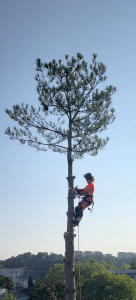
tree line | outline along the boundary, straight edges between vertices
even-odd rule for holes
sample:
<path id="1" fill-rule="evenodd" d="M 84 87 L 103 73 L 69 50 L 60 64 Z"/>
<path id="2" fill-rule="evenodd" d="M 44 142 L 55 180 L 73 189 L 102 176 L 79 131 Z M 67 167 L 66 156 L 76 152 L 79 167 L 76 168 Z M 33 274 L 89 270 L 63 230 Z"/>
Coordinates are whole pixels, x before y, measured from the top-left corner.
<path id="1" fill-rule="evenodd" d="M 80 281 L 82 297 L 82 300 L 136 300 L 136 283 L 133 279 L 128 277 L 125 275 L 117 275 L 109 271 L 112 269 L 116 269 L 116 267 L 113 263 L 111 259 L 107 262 L 103 260 L 99 263 L 94 259 L 90 259 L 80 263 Z M 64 273 L 64 263 L 59 263 L 54 265 L 49 271 L 45 277 L 45 278 L 41 280 L 37 280 L 34 286 L 31 279 L 28 286 L 29 290 L 29 300 L 41 300 L 45 299 L 54 300 L 65 300 L 64 286 L 65 288 Z M 77 300 L 80 300 L 79 293 L 79 263 L 75 261 L 75 270 L 76 288 L 77 286 L 76 294 Z M 0 276 L 0 287 L 4 288 L 6 287 L 9 291 L 12 286 L 12 282 L 7 278 L 3 276 Z M 16 300 L 13 294 L 7 293 L 3 300 Z M 133 258 L 128 268 L 136 269 L 136 260 Z M 57 254 L 50 254 L 49 257 L 51 258 L 58 256 Z M 26 253 L 20 256 L 26 257 Z M 29 258 L 30 253 L 27 255 Z M 42 256 L 37 254 L 36 256 Z"/>
<path id="2" fill-rule="evenodd" d="M 19 254 L 18 256 L 9 258 L 5 260 L 0 260 L 0 268 L 18 268 L 22 267 L 26 269 L 49 269 L 55 265 L 56 264 L 63 264 L 64 260 L 64 256 L 62 254 L 58 254 L 52 253 L 48 254 L 47 252 L 40 252 L 36 254 L 32 254 L 31 252 L 28 252 L 23 254 Z M 132 258 L 119 258 L 111 255 L 109 256 L 102 254 L 104 253 L 98 252 L 92 252 L 89 254 L 85 254 L 83 255 L 81 251 L 80 255 L 80 259 L 82 262 L 86 262 L 91 259 L 95 259 L 98 263 L 105 262 L 107 265 L 109 269 L 136 269 L 136 257 Z M 75 263 L 78 259 L 78 253 L 75 253 Z"/>
<path id="3" fill-rule="evenodd" d="M 28 269 L 49 269 L 49 268 L 54 266 L 54 264 L 61 263 L 63 263 L 63 255 L 61 254 L 57 254 L 53 253 L 49 254 L 46 252 L 40 252 L 36 254 L 32 254 L 31 252 L 27 252 L 19 255 L 15 257 L 12 256 L 12 257 L 5 260 L 1 260 L 0 263 L 0 268 L 18 268 L 22 267 Z"/>

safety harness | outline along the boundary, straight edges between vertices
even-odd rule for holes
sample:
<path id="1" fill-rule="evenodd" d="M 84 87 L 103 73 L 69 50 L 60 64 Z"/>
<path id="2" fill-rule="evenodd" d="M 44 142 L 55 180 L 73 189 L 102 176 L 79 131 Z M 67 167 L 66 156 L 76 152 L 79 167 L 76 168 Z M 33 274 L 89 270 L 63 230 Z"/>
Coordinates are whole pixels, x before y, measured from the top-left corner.
<path id="1" fill-rule="evenodd" d="M 93 199 L 93 195 L 91 194 L 89 195 L 87 195 L 83 197 L 83 199 L 79 202 L 77 207 L 75 207 L 75 217 L 77 218 L 78 217 L 82 217 L 83 216 L 82 209 L 82 203 L 85 202 L 88 204 L 89 207 L 92 203 L 92 208 L 91 210 L 88 206 L 88 210 L 92 211 L 94 203 Z M 90 197 L 90 201 L 89 199 Z"/>

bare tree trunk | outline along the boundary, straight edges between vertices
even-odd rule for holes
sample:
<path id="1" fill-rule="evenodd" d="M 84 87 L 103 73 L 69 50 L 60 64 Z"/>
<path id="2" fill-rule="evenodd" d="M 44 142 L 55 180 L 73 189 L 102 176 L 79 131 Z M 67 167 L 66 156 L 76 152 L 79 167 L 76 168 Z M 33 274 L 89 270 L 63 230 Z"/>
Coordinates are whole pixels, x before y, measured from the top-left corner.
<path id="1" fill-rule="evenodd" d="M 73 221 L 74 209 L 74 195 L 73 191 L 74 185 L 74 178 L 72 174 L 72 168 L 73 162 L 71 150 L 71 145 L 69 140 L 69 146 L 68 155 L 67 159 L 68 159 L 68 199 L 67 226 L 67 232 L 64 233 L 65 243 L 65 299 L 68 300 L 76 300 L 76 293 L 75 280 L 74 261 L 74 227 L 72 221 Z"/>

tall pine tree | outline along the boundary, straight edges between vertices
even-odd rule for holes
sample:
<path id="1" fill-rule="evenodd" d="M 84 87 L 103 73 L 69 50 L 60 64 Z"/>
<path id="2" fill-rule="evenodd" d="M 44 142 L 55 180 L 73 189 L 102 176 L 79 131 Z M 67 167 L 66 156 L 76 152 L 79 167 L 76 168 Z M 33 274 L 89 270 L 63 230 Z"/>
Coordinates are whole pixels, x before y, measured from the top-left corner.
<path id="1" fill-rule="evenodd" d="M 39 97 L 39 108 L 37 109 L 27 104 L 14 105 L 12 110 L 6 109 L 7 114 L 18 123 L 19 127 L 14 127 L 13 129 L 7 128 L 6 133 L 11 139 L 18 140 L 23 144 L 27 143 L 30 146 L 43 151 L 50 149 L 55 152 L 66 153 L 68 166 L 68 197 L 67 230 L 64 235 L 65 241 L 65 300 L 76 300 L 76 295 L 74 265 L 74 230 L 72 222 L 74 213 L 74 187 L 73 164 L 74 159 L 82 158 L 85 153 L 92 155 L 97 155 L 98 151 L 104 147 L 108 141 L 108 137 L 104 138 L 100 137 L 101 132 L 107 129 L 107 126 L 113 122 L 115 118 L 114 110 L 111 106 L 112 102 L 112 96 L 116 90 L 115 86 L 110 85 L 101 90 L 98 89 L 98 85 L 105 82 L 106 78 L 106 66 L 101 62 L 97 62 L 97 55 L 93 54 L 91 64 L 88 64 L 84 59 L 82 54 L 77 53 L 76 57 L 70 57 L 65 54 L 65 62 L 53 60 L 49 62 L 43 63 L 38 58 L 36 64 L 36 71 L 37 90 Z"/>

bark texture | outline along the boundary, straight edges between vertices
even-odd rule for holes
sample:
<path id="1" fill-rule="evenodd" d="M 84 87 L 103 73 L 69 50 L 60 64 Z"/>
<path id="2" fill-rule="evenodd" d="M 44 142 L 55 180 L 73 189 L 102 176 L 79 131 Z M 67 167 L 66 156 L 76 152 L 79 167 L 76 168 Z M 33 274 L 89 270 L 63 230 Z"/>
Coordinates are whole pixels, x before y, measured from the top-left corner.
<path id="1" fill-rule="evenodd" d="M 71 154 L 70 147 L 69 146 L 68 157 L 68 203 L 67 222 L 67 230 L 64 234 L 65 242 L 65 299 L 68 300 L 76 300 L 76 293 L 75 280 L 74 261 L 74 227 L 72 221 L 73 221 L 74 209 L 74 195 L 73 191 L 74 185 L 74 177 L 72 174 L 72 166 L 73 162 Z"/>

